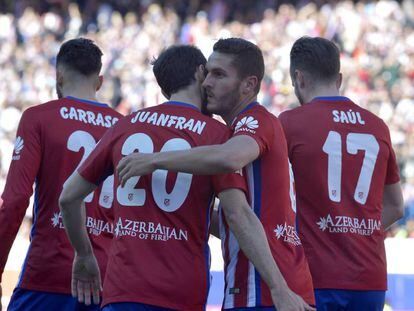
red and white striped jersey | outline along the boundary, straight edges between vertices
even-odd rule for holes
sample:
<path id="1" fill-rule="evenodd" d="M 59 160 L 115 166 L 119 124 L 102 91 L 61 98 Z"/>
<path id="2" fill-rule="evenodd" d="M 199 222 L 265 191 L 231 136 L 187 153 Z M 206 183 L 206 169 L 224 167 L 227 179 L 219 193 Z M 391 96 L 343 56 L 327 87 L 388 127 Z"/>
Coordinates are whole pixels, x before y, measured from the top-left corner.
<path id="1" fill-rule="evenodd" d="M 309 304 L 315 304 L 311 277 L 301 242 L 296 231 L 295 222 L 295 211 L 293 187 L 290 176 L 289 164 L 285 137 L 278 119 L 257 103 L 252 103 L 242 111 L 232 124 L 233 136 L 247 135 L 255 139 L 260 149 L 260 154 L 258 158 L 244 168 L 243 173 L 247 181 L 250 204 L 252 208 L 264 227 L 272 254 L 290 289 L 299 295 Z M 242 252 L 234 236 L 229 229 L 221 212 L 220 214 L 220 229 L 225 267 L 225 286 L 224 309 L 250 307 L 273 306 L 269 289 L 253 265 Z"/>

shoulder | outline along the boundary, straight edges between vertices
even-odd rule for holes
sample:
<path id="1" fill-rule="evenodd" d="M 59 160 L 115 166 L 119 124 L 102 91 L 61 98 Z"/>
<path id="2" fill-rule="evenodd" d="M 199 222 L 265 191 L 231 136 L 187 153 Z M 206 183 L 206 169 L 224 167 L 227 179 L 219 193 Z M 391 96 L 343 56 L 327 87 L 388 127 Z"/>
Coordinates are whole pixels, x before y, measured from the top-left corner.
<path id="1" fill-rule="evenodd" d="M 119 131 L 129 127 L 136 121 L 134 121 L 137 116 L 137 114 L 143 110 L 139 110 L 130 114 L 126 116 L 121 115 L 121 114 L 114 110 L 110 108 L 112 111 L 116 112 L 112 114 L 113 119 L 116 119 L 116 122 L 114 122 L 112 128 L 111 126 L 112 131 Z"/>
<path id="2" fill-rule="evenodd" d="M 295 115 L 297 110 L 300 107 L 296 107 L 296 108 L 285 110 L 280 113 L 278 117 L 282 122 L 289 118 L 293 115 Z"/>
<path id="3" fill-rule="evenodd" d="M 205 128 L 205 135 L 202 136 L 203 144 L 219 144 L 223 143 L 229 139 L 231 135 L 231 131 L 229 127 L 225 123 L 218 120 L 212 117 L 199 113 L 198 116 L 203 123 L 204 121 L 206 125 Z"/>
<path id="4" fill-rule="evenodd" d="M 58 99 L 59 100 L 54 100 L 50 101 L 37 105 L 28 107 L 24 112 L 24 114 L 29 115 L 35 115 L 39 113 L 51 110 L 56 109 L 62 104 L 62 100 Z"/>
<path id="5" fill-rule="evenodd" d="M 209 117 L 209 116 L 202 115 L 202 116 L 209 126 L 215 129 L 222 131 L 230 131 L 230 130 L 227 126 L 227 125 L 222 122 L 221 122 L 213 117 Z"/>
<path id="6" fill-rule="evenodd" d="M 385 122 L 383 121 L 384 120 L 372 112 L 367 109 L 360 106 L 354 103 L 360 110 L 374 122 L 375 122 L 379 125 L 386 127 L 387 127 Z"/>
<path id="7" fill-rule="evenodd" d="M 22 117 L 29 118 L 33 120 L 49 119 L 47 118 L 53 114 L 52 119 L 56 119 L 53 113 L 60 110 L 67 102 L 63 97 L 62 99 L 58 99 L 49 101 L 38 105 L 32 106 L 26 109 L 23 113 Z"/>
<path id="8" fill-rule="evenodd" d="M 102 112 L 103 112 L 108 115 L 110 115 L 114 118 L 117 118 L 119 120 L 125 117 L 123 115 L 117 111 L 113 108 L 108 105 L 109 106 L 103 107 L 102 108 Z"/>
<path id="9" fill-rule="evenodd" d="M 234 131 L 233 135 L 247 135 L 262 139 L 270 139 L 280 127 L 280 123 L 276 116 L 271 113 L 264 107 L 258 104 L 243 112 L 233 121 L 232 128 Z"/>
<path id="10" fill-rule="evenodd" d="M 33 106 L 31 106 L 24 110 L 21 117 L 20 122 L 24 124 L 29 123 L 32 125 L 42 119 L 44 119 L 47 114 L 47 112 L 52 110 L 55 109 L 56 105 L 56 101 L 51 101 L 45 103 Z"/>
<path id="11" fill-rule="evenodd" d="M 388 127 L 384 120 L 372 112 L 368 110 L 353 102 L 352 101 L 353 106 L 354 104 L 360 112 L 363 117 L 367 123 L 367 127 L 368 125 L 369 129 L 374 131 L 377 133 L 381 133 L 387 135 L 388 135 L 389 131 Z"/>
<path id="12" fill-rule="evenodd" d="M 305 111 L 307 107 L 306 106 L 300 106 L 289 109 L 286 110 L 280 113 L 278 117 L 279 119 L 282 123 L 286 122 L 286 120 L 293 118 L 295 118 L 301 115 L 303 111 Z"/>
<path id="13" fill-rule="evenodd" d="M 258 104 L 253 107 L 241 113 L 235 120 L 233 124 L 235 128 L 239 128 L 245 125 L 251 128 L 257 128 L 259 124 L 268 124 L 273 122 L 277 120 L 276 116 L 271 113 L 264 107 Z"/>

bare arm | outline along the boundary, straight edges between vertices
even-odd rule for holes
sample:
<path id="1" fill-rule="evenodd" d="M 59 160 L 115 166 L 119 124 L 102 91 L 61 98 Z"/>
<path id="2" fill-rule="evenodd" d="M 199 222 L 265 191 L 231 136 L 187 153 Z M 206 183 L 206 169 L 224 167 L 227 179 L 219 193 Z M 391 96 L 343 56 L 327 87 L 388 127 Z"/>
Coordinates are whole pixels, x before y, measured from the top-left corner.
<path id="1" fill-rule="evenodd" d="M 231 189 L 221 192 L 219 195 L 225 217 L 230 229 L 235 236 L 243 252 L 256 268 L 268 286 L 271 292 L 273 302 L 277 310 L 315 310 L 304 302 L 302 298 L 290 290 L 273 257 L 268 242 L 263 226 L 248 204 L 243 192 L 237 189 Z"/>
<path id="2" fill-rule="evenodd" d="M 91 305 L 91 293 L 95 304 L 99 303 L 99 293 L 101 289 L 101 283 L 99 267 L 93 253 L 92 246 L 88 236 L 85 224 L 85 208 L 83 200 L 88 194 L 94 190 L 97 186 L 87 181 L 75 171 L 67 182 L 59 198 L 59 203 L 62 214 L 62 218 L 65 228 L 67 234 L 71 243 L 75 250 L 75 257 L 72 272 L 72 295 L 78 298 L 78 302 L 83 302 L 87 305 Z"/>
<path id="3" fill-rule="evenodd" d="M 383 195 L 383 203 L 382 216 L 381 214 L 382 219 L 381 221 L 384 229 L 386 229 L 392 225 L 392 224 L 404 216 L 404 204 L 401 186 L 400 182 L 393 184 L 389 185 L 385 185 Z"/>
<path id="4" fill-rule="evenodd" d="M 244 166 L 253 161 L 259 156 L 259 147 L 256 141 L 252 138 L 246 135 L 241 135 L 229 139 L 226 143 L 219 145 L 212 145 L 193 148 L 191 150 L 163 152 L 152 154 L 134 153 L 122 159 L 119 163 L 117 169 L 122 186 L 130 177 L 146 175 L 157 169 L 162 169 L 172 171 L 178 171 L 201 175 L 209 175 L 222 173 L 233 172 L 244 167 Z"/>
<path id="5" fill-rule="evenodd" d="M 168 152 L 164 153 L 157 153 L 153 159 L 153 163 L 156 169 L 162 169 L 178 171 L 183 171 L 195 174 L 212 174 L 233 172 L 244 167 L 244 166 L 253 161 L 259 156 L 259 147 L 255 140 L 249 136 L 244 135 L 231 138 L 226 143 L 219 145 L 206 146 L 194 148 L 189 151 Z"/>
<path id="6" fill-rule="evenodd" d="M 80 175 L 76 172 L 74 172 L 67 182 L 59 198 L 59 203 L 62 214 L 62 218 L 66 232 L 72 245 L 77 253 L 81 256 L 85 256 L 92 253 L 92 247 L 85 226 L 85 208 L 83 202 L 84 198 L 97 187 L 97 186 L 88 182 Z"/>

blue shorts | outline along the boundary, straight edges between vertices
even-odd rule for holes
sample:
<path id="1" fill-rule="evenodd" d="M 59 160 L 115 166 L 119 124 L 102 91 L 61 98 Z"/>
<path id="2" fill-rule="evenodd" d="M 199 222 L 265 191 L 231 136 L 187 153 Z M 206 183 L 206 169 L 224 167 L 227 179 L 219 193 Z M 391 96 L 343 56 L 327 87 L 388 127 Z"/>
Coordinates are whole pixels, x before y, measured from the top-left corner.
<path id="1" fill-rule="evenodd" d="M 123 302 L 121 303 L 112 303 L 105 305 L 102 311 L 174 311 L 174 309 L 165 308 L 161 307 L 138 303 Z"/>
<path id="2" fill-rule="evenodd" d="M 385 291 L 368 291 L 346 290 L 321 289 L 315 291 L 316 306 L 318 311 L 359 311 L 363 310 L 376 311 L 383 311 L 385 300 Z"/>
<path id="3" fill-rule="evenodd" d="M 255 310 L 266 311 L 277 311 L 275 307 L 245 307 L 243 308 L 239 308 L 223 309 L 226 311 L 251 311 Z"/>
<path id="4" fill-rule="evenodd" d="M 79 303 L 76 298 L 74 298 L 70 295 L 44 292 L 28 290 L 16 287 L 13 293 L 7 311 L 28 311 L 26 310 L 34 311 L 57 310 L 62 311 L 100 311 L 100 305 L 93 305 L 87 306 L 82 303 Z"/>

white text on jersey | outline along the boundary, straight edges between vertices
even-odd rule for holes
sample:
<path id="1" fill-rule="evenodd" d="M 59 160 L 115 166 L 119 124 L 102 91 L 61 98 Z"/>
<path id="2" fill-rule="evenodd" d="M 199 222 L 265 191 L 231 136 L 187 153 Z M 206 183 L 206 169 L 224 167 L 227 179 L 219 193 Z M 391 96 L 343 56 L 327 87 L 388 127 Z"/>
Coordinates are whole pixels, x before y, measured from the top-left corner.
<path id="1" fill-rule="evenodd" d="M 86 221 L 86 227 L 88 230 L 89 234 L 96 235 L 94 236 L 98 236 L 103 232 L 113 234 L 113 224 L 107 222 L 103 220 L 94 218 L 89 216 L 87 216 Z M 59 213 L 54 213 L 52 218 L 50 219 L 54 228 L 57 228 L 64 229 L 61 212 L 57 212 Z"/>
<path id="2" fill-rule="evenodd" d="M 86 111 L 82 109 L 71 107 L 61 107 L 60 114 L 63 119 L 67 119 L 76 120 L 82 122 L 87 123 L 98 126 L 102 126 L 108 128 L 110 127 L 118 121 L 118 118 L 114 117 L 110 115 L 102 115 L 101 113 L 97 113 L 90 111 Z"/>
<path id="3" fill-rule="evenodd" d="M 187 120 L 185 117 L 172 115 L 164 114 L 163 113 L 159 114 L 156 112 L 140 111 L 131 119 L 131 123 L 135 123 L 138 122 L 142 123 L 146 123 L 158 126 L 173 127 L 177 129 L 188 129 L 188 130 L 201 135 L 205 127 L 206 122 L 198 120 L 190 119 Z"/>
<path id="4" fill-rule="evenodd" d="M 362 118 L 359 112 L 355 112 L 351 110 L 345 111 L 337 110 L 333 110 L 332 113 L 334 122 L 339 123 L 354 124 L 358 123 L 365 126 L 365 122 Z"/>
<path id="5" fill-rule="evenodd" d="M 375 232 L 379 232 L 381 229 L 381 221 L 377 219 L 361 219 L 354 217 L 344 216 L 338 215 L 334 217 L 329 214 L 325 217 L 320 217 L 320 220 L 316 223 L 321 231 L 327 230 L 327 232 L 332 233 L 348 233 L 361 235 L 366 236 L 371 236 Z"/>
<path id="6" fill-rule="evenodd" d="M 146 240 L 167 241 L 171 240 L 188 241 L 188 231 L 178 228 L 166 226 L 159 223 L 138 221 L 126 219 L 119 217 L 116 222 L 116 226 L 114 230 L 115 237 L 128 236 L 137 237 L 142 240 Z"/>

